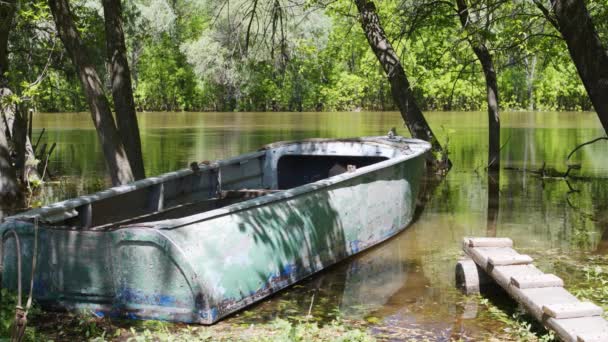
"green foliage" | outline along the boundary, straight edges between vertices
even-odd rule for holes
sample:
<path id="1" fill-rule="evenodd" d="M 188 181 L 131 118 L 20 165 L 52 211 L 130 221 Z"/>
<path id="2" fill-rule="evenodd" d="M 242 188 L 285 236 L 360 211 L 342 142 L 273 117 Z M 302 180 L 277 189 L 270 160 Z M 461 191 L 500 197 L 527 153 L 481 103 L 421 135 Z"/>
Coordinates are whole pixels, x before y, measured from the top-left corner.
<path id="1" fill-rule="evenodd" d="M 282 319 L 278 319 L 272 323 L 272 327 L 278 332 L 275 335 L 270 337 L 260 338 L 259 341 L 293 341 L 297 342 L 301 341 L 324 340 L 361 342 L 368 341 L 373 341 L 374 339 L 366 333 L 357 329 L 350 330 L 345 328 L 339 321 L 334 321 L 329 326 L 321 328 L 315 323 L 302 322 L 294 324 Z"/>
<path id="2" fill-rule="evenodd" d="M 17 295 L 3 288 L 0 291 L 0 340 L 6 337 L 10 337 L 15 314 L 15 309 L 17 302 Z M 35 331 L 37 330 L 31 326 L 26 326 L 24 341 L 36 341 L 39 334 Z M 39 310 L 34 306 L 30 311 L 28 316 L 31 317 L 38 314 Z"/>
<path id="3" fill-rule="evenodd" d="M 239 325 L 221 323 L 211 326 L 205 327 L 190 325 L 180 325 L 158 321 L 112 321 L 108 319 L 101 319 L 84 314 L 82 315 L 63 315 L 55 316 L 53 325 L 34 327 L 29 327 L 28 341 L 36 337 L 45 340 L 66 340 L 111 341 L 115 340 L 126 341 L 257 341 L 261 342 L 280 341 L 292 342 L 307 341 L 344 341 L 361 342 L 376 341 L 371 335 L 361 328 L 349 325 L 337 319 L 322 326 L 303 317 L 291 320 L 276 319 L 267 323 Z"/>
<path id="4" fill-rule="evenodd" d="M 494 305 L 486 298 L 479 298 L 479 303 L 484 306 L 488 315 L 494 319 L 505 325 L 504 332 L 512 338 L 521 341 L 531 341 L 548 342 L 557 340 L 553 332 L 544 332 L 540 334 L 533 332 L 533 327 L 529 318 L 527 318 L 523 312 L 517 311 L 511 315 L 509 315 Z"/>
<path id="5" fill-rule="evenodd" d="M 0 305 L 0 336 L 10 336 L 10 329 L 12 324 L 15 311 L 14 310 L 16 303 L 16 296 L 9 294 L 8 290 L 4 289 L 0 289 L 0 294 L 1 298 Z"/>
<path id="6" fill-rule="evenodd" d="M 135 98 L 138 107 L 150 110 L 191 110 L 200 106 L 200 91 L 191 68 L 171 38 L 166 34 L 161 34 L 160 38 L 149 43 L 141 56 L 141 60 L 138 65 L 138 77 L 139 81 L 136 85 Z"/>
<path id="7" fill-rule="evenodd" d="M 357 14 L 351 0 L 340 0 L 328 3 L 312 0 L 297 6 L 280 1 L 258 0 L 254 13 L 253 1 L 239 0 L 228 3 L 218 1 L 200 2 L 180 0 L 133 0 L 124 2 L 124 26 L 137 106 L 143 110 L 230 110 L 246 111 L 263 110 L 324 110 L 395 109 L 385 74 L 371 51 L 357 19 Z M 591 105 L 565 46 L 554 29 L 541 17 L 532 3 L 515 1 L 472 12 L 477 30 L 463 30 L 451 5 L 428 0 L 389 0 L 375 3 L 383 25 L 407 73 L 417 102 L 423 110 L 477 110 L 485 108 L 485 84 L 482 71 L 467 41 L 485 43 L 491 51 L 497 73 L 502 109 L 589 110 Z M 54 32 L 54 26 L 46 1 L 20 1 L 16 24 L 10 38 L 11 49 L 9 77 L 13 91 L 42 111 L 84 111 L 87 106 L 75 71 Z M 87 0 L 71 1 L 80 33 L 91 53 L 92 62 L 108 87 L 109 81 L 106 65 L 103 13 L 98 2 Z M 605 18 L 608 12 L 604 3 L 593 1 L 588 5 L 593 18 Z M 595 20 L 601 38 L 608 36 L 605 21 Z"/>
<path id="8" fill-rule="evenodd" d="M 602 306 L 606 311 L 608 308 L 608 267 L 604 265 L 594 265 L 590 266 L 584 266 L 582 269 L 585 281 L 577 284 L 573 291 L 574 294 L 581 299 L 591 301 Z"/>

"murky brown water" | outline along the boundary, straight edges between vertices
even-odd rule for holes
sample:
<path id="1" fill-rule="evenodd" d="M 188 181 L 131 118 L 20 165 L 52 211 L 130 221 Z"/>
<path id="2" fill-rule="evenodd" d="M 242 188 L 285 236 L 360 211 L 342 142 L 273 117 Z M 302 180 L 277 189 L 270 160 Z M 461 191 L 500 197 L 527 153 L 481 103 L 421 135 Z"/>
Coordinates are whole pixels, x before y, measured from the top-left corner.
<path id="1" fill-rule="evenodd" d="M 553 256 L 566 255 L 580 262 L 591 255 L 608 254 L 608 141 L 583 148 L 573 159 L 583 167 L 575 174 L 590 178 L 576 180 L 542 179 L 530 172 L 503 170 L 500 175 L 499 196 L 489 201 L 485 166 L 487 142 L 485 113 L 459 112 L 455 113 L 429 113 L 428 119 L 443 143 L 449 139 L 449 148 L 454 167 L 445 180 L 436 188 L 421 217 L 404 232 L 386 243 L 287 290 L 256 306 L 228 319 L 229 323 L 248 324 L 280 317 L 299 316 L 311 313 L 314 319 L 327 321 L 336 317 L 367 321 L 380 334 L 407 329 L 405 334 L 417 333 L 435 340 L 446 340 L 456 337 L 482 339 L 501 327 L 480 307 L 473 305 L 453 287 L 453 271 L 462 237 L 467 235 L 512 236 L 517 248 L 534 256 L 542 269 L 562 276 L 567 283 L 579 281 L 583 275 L 561 266 Z M 151 175 L 186 167 L 190 161 L 218 159 L 254 150 L 269 142 L 313 137 L 342 137 L 385 134 L 392 126 L 401 127 L 398 113 L 148 113 L 140 115 L 140 121 L 147 174 Z M 503 166 L 538 170 L 544 163 L 561 171 L 566 171 L 566 157 L 573 146 L 604 134 L 593 113 L 536 113 L 518 112 L 503 114 Z M 48 188 L 39 199 L 40 203 L 52 202 L 103 187 L 104 163 L 88 114 L 42 114 L 35 117 L 35 127 L 47 127 L 47 133 L 42 141 L 59 143 L 50 168 L 56 173 L 73 176 Z M 513 310 L 507 302 L 505 309 Z"/>

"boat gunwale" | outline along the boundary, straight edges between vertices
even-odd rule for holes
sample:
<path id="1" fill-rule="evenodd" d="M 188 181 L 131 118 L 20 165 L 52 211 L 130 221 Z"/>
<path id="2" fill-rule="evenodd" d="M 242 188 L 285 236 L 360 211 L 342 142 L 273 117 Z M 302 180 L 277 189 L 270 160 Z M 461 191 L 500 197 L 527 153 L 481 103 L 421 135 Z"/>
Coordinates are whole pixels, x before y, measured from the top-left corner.
<path id="1" fill-rule="evenodd" d="M 130 183 L 112 187 L 90 194 L 83 195 L 47 205 L 42 207 L 28 210 L 5 218 L 5 221 L 18 220 L 30 220 L 43 217 L 45 215 L 51 215 L 74 209 L 82 205 L 90 204 L 96 201 L 110 198 L 118 195 L 122 195 L 148 187 L 164 183 L 173 180 L 188 176 L 198 172 L 216 170 L 225 165 L 232 165 L 235 161 L 237 162 L 243 158 L 254 158 L 259 157 L 265 154 L 265 150 L 259 150 L 252 152 L 229 158 L 206 163 L 199 163 L 199 170 L 195 171 L 191 169 L 182 169 L 165 173 L 139 180 Z"/>
<path id="2" fill-rule="evenodd" d="M 278 192 L 236 203 L 223 207 L 179 218 L 137 223 L 115 227 L 113 231 L 122 229 L 137 228 L 146 228 L 170 230 L 205 221 L 264 206 L 276 202 L 287 200 L 318 191 L 351 179 L 357 178 L 423 155 L 429 151 L 432 146 L 427 142 L 419 139 L 396 137 L 395 143 L 418 144 L 424 146 L 417 151 L 413 149 L 411 154 L 404 154 L 376 163 L 359 168 L 352 172 L 347 172 L 321 180 Z M 390 141 L 371 140 L 380 138 L 389 139 L 385 137 L 365 137 L 352 139 L 328 139 L 318 138 L 292 141 L 278 142 L 264 146 L 263 150 L 305 142 L 353 142 L 382 144 L 397 148 L 403 147 L 396 144 L 390 144 Z M 179 222 L 181 220 L 188 222 Z"/>
<path id="3" fill-rule="evenodd" d="M 208 163 L 199 163 L 200 170 L 184 169 L 170 172 L 102 190 L 92 194 L 84 195 L 20 213 L 5 218 L 3 222 L 20 221 L 29 221 L 43 216 L 57 214 L 75 209 L 80 206 L 135 191 L 200 172 L 217 170 L 222 166 L 230 165 L 262 156 L 269 150 L 289 145 L 305 143 L 355 143 L 381 145 L 385 145 L 401 151 L 405 144 L 412 154 L 402 154 L 377 163 L 358 168 L 354 171 L 341 174 L 293 188 L 236 203 L 223 207 L 179 218 L 129 224 L 101 230 L 97 229 L 86 229 L 82 231 L 105 232 L 131 228 L 173 229 L 262 206 L 275 202 L 300 196 L 374 172 L 420 156 L 428 152 L 432 146 L 427 142 L 419 139 L 401 137 L 389 138 L 385 136 L 364 137 L 336 139 L 332 138 L 316 138 L 288 141 L 281 141 L 265 145 L 257 151 L 243 154 L 230 158 L 218 160 Z M 49 229 L 65 230 L 67 226 L 53 226 L 45 225 L 44 228 Z M 410 145 L 417 145 L 421 148 L 415 149 Z M 188 222 L 178 222 L 187 218 Z"/>

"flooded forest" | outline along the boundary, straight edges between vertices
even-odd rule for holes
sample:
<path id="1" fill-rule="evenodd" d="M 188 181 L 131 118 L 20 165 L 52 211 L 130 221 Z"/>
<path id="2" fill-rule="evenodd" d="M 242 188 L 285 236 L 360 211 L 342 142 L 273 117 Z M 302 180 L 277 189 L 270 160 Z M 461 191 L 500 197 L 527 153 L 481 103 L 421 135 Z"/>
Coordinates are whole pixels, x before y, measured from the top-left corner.
<path id="1" fill-rule="evenodd" d="M 608 1 L 568 0 L 55 0 L 0 0 L 0 341 L 560 341 L 560 337 L 499 288 L 469 296 L 456 287 L 455 265 L 464 258 L 463 237 L 509 237 L 518 251 L 530 256 L 539 270 L 558 276 L 573 296 L 608 310 Z"/>

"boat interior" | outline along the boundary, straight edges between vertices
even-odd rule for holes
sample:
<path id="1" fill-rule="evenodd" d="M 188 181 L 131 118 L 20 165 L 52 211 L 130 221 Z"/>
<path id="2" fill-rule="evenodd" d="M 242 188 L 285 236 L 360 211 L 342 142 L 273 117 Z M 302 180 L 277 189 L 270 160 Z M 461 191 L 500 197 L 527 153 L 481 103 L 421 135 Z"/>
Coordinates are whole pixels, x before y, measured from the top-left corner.
<path id="1" fill-rule="evenodd" d="M 127 185 L 115 187 L 93 194 L 80 197 L 29 211 L 13 217 L 20 220 L 38 217 L 46 226 L 59 229 L 110 230 L 129 225 L 184 217 L 223 207 L 240 202 L 304 185 L 377 163 L 402 154 L 406 149 L 397 149 L 393 146 L 359 141 L 320 140 L 270 145 L 260 151 L 217 162 L 192 163 L 191 168 L 141 180 Z"/>

